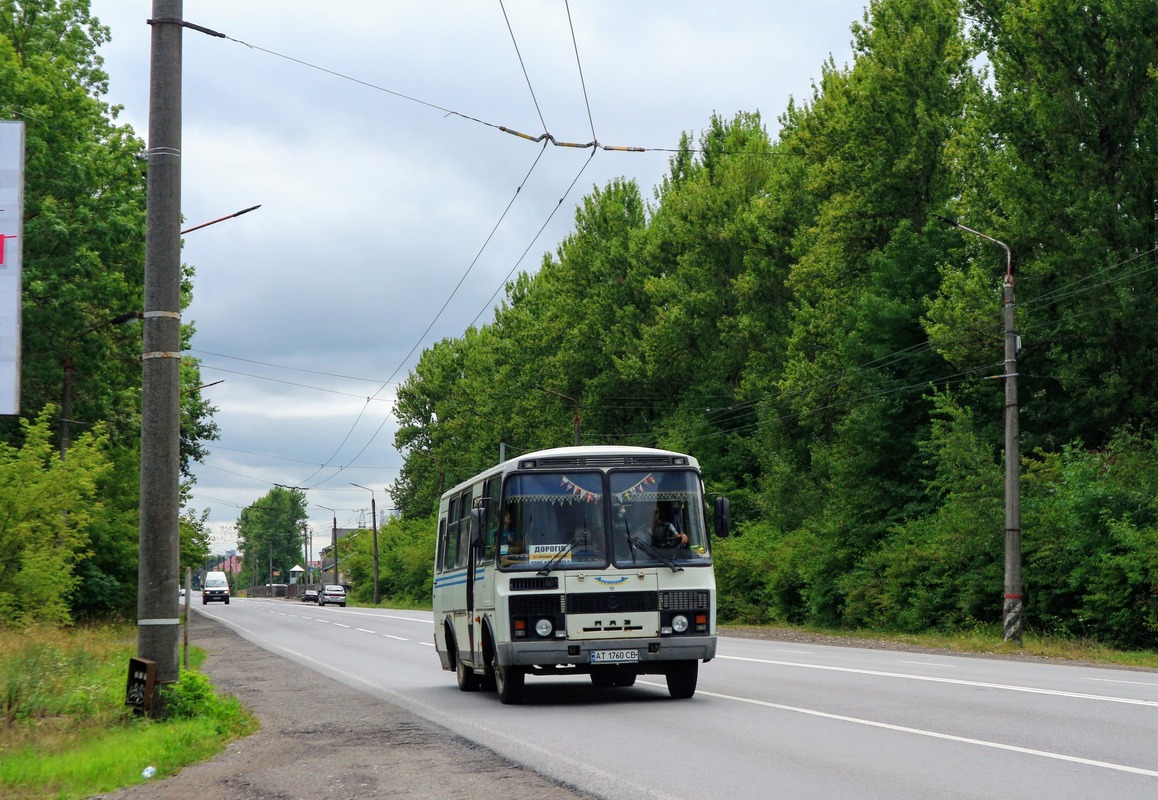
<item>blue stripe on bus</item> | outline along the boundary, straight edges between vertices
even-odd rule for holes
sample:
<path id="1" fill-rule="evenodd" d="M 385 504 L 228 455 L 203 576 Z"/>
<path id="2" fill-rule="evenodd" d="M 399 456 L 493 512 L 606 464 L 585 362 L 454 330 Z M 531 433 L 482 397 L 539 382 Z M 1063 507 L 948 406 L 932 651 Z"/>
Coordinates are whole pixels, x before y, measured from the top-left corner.
<path id="1" fill-rule="evenodd" d="M 466 583 L 467 573 L 465 569 L 461 569 L 446 574 L 440 577 L 436 577 L 434 581 L 434 587 L 439 588 L 447 586 L 462 585 Z M 476 568 L 475 577 L 476 581 L 485 577 L 485 567 L 481 566 Z"/>

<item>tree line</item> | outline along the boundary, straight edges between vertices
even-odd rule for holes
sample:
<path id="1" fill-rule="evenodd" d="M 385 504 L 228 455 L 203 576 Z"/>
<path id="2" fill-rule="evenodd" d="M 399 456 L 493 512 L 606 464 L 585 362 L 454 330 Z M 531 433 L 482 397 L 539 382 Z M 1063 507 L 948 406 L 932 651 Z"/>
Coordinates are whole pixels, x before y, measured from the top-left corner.
<path id="1" fill-rule="evenodd" d="M 23 121 L 25 128 L 22 331 L 20 415 L 0 417 L 0 625 L 67 624 L 82 618 L 133 617 L 136 612 L 139 526 L 140 326 L 120 323 L 136 319 L 143 302 L 146 177 L 145 144 L 128 125 L 116 121 L 120 109 L 102 100 L 109 86 L 98 50 L 111 34 L 91 13 L 89 0 L 0 2 L 0 119 Z M 182 361 L 180 455 L 184 488 L 192 485 L 191 463 L 204 457 L 206 443 L 218 437 L 211 405 L 195 390 L 201 383 L 197 362 Z M 186 507 L 180 519 L 181 567 L 201 567 L 211 549 L 206 514 Z M 184 267 L 183 308 L 191 300 L 193 269 Z M 183 346 L 187 346 L 195 327 L 183 324 Z"/>
<path id="2" fill-rule="evenodd" d="M 739 535 L 715 545 L 724 618 L 913 631 L 999 624 L 1001 614 L 1003 519 L 1002 249 L 940 221 L 952 218 L 1009 246 L 1017 300 L 1026 628 L 1131 647 L 1152 646 L 1158 627 L 1158 463 L 1155 459 L 1158 259 L 1158 5 L 1140 0 L 1030 4 L 1001 0 L 875 0 L 852 27 L 854 52 L 849 64 L 824 63 L 809 99 L 789 102 L 772 134 L 758 111 L 713 116 L 697 137 L 687 133 L 650 200 L 627 178 L 593 188 L 576 210 L 574 230 L 531 272 L 511 280 L 491 322 L 430 346 L 398 391 L 396 444 L 405 460 L 392 497 L 406 519 L 429 519 L 441 490 L 495 462 L 502 442 L 510 454 L 571 443 L 577 414 L 583 443 L 655 445 L 690 452 L 701 460 L 710 489 L 730 496 Z"/>
<path id="3" fill-rule="evenodd" d="M 731 497 L 738 536 L 716 544 L 721 613 L 729 620 L 915 630 L 991 625 L 999 622 L 1003 528 L 1001 250 L 934 217 L 953 218 L 1010 246 L 1017 295 L 1024 571 L 1027 628 L 1131 647 L 1152 646 L 1158 623 L 1155 402 L 1158 125 L 1158 6 L 1148 0 L 1026 4 L 1005 0 L 874 0 L 854 25 L 850 63 L 824 62 L 810 97 L 788 103 L 771 130 L 759 110 L 712 116 L 698 134 L 685 133 L 662 182 L 647 196 L 626 177 L 592 189 L 576 209 L 574 230 L 533 271 L 513 278 L 491 322 L 429 347 L 398 392 L 396 444 L 406 458 L 392 498 L 404 517 L 382 529 L 385 597 L 427 597 L 434 508 L 440 490 L 494 462 L 503 443 L 509 455 L 572 442 L 577 415 L 583 442 L 658 445 L 696 454 L 712 489 Z M 0 115 L 26 122 L 22 413 L 0 420 L 0 608 L 6 625 L 134 613 L 139 462 L 139 327 L 108 323 L 138 308 L 143 294 L 145 145 L 109 104 L 98 48 L 110 36 L 83 0 L 0 2 Z M 272 494 L 242 514 L 248 547 L 269 557 L 299 540 L 299 498 Z M 181 428 L 184 475 L 217 435 L 212 408 L 196 391 L 184 391 Z M 182 565 L 199 566 L 210 550 L 204 515 L 188 509 L 182 519 Z M 70 443 L 63 459 L 61 401 L 68 362 Z M 350 537 L 349 566 L 365 573 L 364 537 Z M 183 389 L 200 386 L 196 361 L 185 362 Z M 183 296 L 190 298 L 195 274 L 187 267 Z"/>

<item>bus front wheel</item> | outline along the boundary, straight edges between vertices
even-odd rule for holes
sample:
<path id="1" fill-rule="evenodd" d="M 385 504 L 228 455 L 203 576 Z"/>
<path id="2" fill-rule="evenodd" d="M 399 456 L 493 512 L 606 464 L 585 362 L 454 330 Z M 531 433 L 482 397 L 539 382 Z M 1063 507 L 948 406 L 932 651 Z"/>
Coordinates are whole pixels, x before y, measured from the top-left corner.
<path id="1" fill-rule="evenodd" d="M 494 667 L 494 673 L 496 688 L 501 704 L 521 704 L 525 682 L 525 673 L 524 668 L 517 666 L 501 666 L 497 664 Z"/>
<path id="2" fill-rule="evenodd" d="M 690 698 L 695 694 L 698 676 L 698 660 L 672 662 L 667 668 L 666 681 L 670 696 L 674 699 L 685 699 Z"/>

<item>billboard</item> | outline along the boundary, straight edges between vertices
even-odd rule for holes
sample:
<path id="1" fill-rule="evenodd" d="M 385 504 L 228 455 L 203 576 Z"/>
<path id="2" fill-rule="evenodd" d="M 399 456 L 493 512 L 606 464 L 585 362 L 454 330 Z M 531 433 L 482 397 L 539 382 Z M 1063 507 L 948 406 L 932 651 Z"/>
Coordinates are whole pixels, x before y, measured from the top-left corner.
<path id="1" fill-rule="evenodd" d="M 24 124 L 18 121 L 0 121 L 0 414 L 19 414 L 20 399 L 21 309 L 21 287 L 24 151 Z"/>

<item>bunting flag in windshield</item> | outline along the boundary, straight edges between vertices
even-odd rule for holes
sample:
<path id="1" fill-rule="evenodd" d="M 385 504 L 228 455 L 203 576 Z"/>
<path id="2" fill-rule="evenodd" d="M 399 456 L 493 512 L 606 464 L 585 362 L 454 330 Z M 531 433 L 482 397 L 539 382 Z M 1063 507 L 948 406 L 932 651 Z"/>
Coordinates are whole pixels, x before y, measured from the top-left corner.
<path id="1" fill-rule="evenodd" d="M 531 502 L 545 502 L 558 505 L 573 504 L 578 502 L 597 503 L 601 501 L 601 476 L 597 474 L 569 476 L 557 474 L 540 474 L 538 475 L 516 475 L 509 481 L 506 493 L 506 500 L 526 503 Z"/>
<path id="2" fill-rule="evenodd" d="M 649 473 L 641 479 L 638 483 L 616 494 L 616 498 L 621 501 L 655 500 L 654 496 L 648 498 L 649 490 L 653 493 L 656 480 L 653 474 Z"/>

